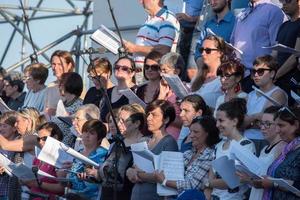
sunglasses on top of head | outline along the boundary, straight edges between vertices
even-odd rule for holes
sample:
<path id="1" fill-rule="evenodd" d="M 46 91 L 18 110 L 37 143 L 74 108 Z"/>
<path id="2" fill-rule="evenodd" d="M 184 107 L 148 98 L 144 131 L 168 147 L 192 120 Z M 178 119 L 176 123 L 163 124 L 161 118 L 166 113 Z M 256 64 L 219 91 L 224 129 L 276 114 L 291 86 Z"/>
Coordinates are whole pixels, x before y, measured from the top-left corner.
<path id="1" fill-rule="evenodd" d="M 207 54 L 211 54 L 213 50 L 214 51 L 218 51 L 220 49 L 212 48 L 206 48 L 200 47 L 199 50 L 201 54 L 204 52 Z"/>
<path id="2" fill-rule="evenodd" d="M 127 66 L 117 65 L 115 65 L 114 70 L 116 71 L 121 70 L 125 72 L 129 72 L 128 73 L 135 71 L 133 69 Z"/>
<path id="3" fill-rule="evenodd" d="M 155 64 L 151 65 L 145 64 L 144 67 L 145 70 L 150 70 L 151 68 L 151 71 L 159 71 L 160 69 L 160 65 L 159 64 Z"/>
<path id="4" fill-rule="evenodd" d="M 263 76 L 265 72 L 266 71 L 270 71 L 273 69 L 262 68 L 258 68 L 260 69 L 252 69 L 250 70 L 251 76 L 255 76 L 256 73 L 258 76 Z"/>

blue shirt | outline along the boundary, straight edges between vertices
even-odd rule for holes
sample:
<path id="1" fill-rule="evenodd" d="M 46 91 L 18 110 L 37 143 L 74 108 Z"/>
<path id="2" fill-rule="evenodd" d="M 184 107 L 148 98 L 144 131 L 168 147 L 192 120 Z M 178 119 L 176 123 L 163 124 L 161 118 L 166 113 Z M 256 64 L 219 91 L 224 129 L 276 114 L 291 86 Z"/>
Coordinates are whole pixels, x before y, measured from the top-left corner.
<path id="1" fill-rule="evenodd" d="M 221 37 L 227 42 L 229 42 L 235 23 L 236 18 L 235 18 L 234 14 L 231 11 L 227 12 L 223 19 L 221 19 L 218 23 L 217 16 L 205 23 L 203 31 L 201 31 L 199 39 L 198 39 L 195 51 L 195 60 L 197 60 L 200 56 L 201 58 L 201 53 L 199 52 L 199 48 L 201 47 L 204 40 L 208 34 L 207 33 L 207 29 L 209 29 L 217 35 Z"/>
<path id="2" fill-rule="evenodd" d="M 284 18 L 284 14 L 280 8 L 274 5 L 269 3 L 269 0 L 260 0 L 251 7 L 247 8 L 243 11 L 237 16 L 236 24 L 233 31 L 232 35 L 231 42 L 236 48 L 240 49 L 244 53 L 241 57 L 242 63 L 247 67 L 245 68 L 252 69 L 253 61 L 259 56 L 267 55 L 271 53 L 271 49 L 261 47 L 267 47 L 276 44 L 276 37 L 280 26 L 283 22 Z"/>
<path id="3" fill-rule="evenodd" d="M 87 198 L 92 200 L 97 198 L 98 196 L 99 190 L 99 186 L 96 184 L 83 181 L 79 179 L 78 178 L 76 174 L 71 173 L 68 177 L 72 180 L 71 183 L 71 191 L 81 195 Z M 87 157 L 97 163 L 102 164 L 104 161 L 107 151 L 104 147 L 100 147 L 96 149 L 97 150 L 93 152 Z M 76 160 L 74 160 L 71 170 L 77 172 L 77 173 L 84 172 L 85 168 L 85 164 L 80 161 Z"/>
<path id="4" fill-rule="evenodd" d="M 203 6 L 203 0 L 183 0 L 183 1 L 185 4 L 185 13 L 190 16 L 195 17 L 195 16 L 199 16 Z M 184 27 L 195 27 L 193 26 L 197 23 L 195 22 L 180 21 L 181 26 Z"/>

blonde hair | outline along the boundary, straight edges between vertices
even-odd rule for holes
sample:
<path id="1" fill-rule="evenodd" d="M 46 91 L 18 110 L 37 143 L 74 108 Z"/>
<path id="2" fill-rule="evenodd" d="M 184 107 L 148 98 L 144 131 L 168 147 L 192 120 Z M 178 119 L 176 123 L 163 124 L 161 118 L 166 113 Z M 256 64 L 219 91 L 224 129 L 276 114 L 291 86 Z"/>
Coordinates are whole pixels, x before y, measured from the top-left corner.
<path id="1" fill-rule="evenodd" d="M 29 108 L 25 108 L 18 111 L 18 116 L 19 116 L 31 121 L 31 127 L 29 127 L 27 128 L 27 132 L 28 134 L 32 134 L 36 131 L 37 127 L 39 127 L 41 123 L 40 122 L 40 115 L 37 109 L 31 107 Z"/>

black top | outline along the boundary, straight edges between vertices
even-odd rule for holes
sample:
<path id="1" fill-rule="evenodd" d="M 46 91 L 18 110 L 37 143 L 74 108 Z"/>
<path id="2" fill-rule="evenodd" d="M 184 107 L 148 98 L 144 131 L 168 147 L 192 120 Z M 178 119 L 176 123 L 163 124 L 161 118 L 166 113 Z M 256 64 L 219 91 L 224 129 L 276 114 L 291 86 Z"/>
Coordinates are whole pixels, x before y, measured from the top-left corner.
<path id="1" fill-rule="evenodd" d="M 111 103 L 112 109 L 116 109 L 121 107 L 121 106 L 129 104 L 129 101 L 127 97 L 123 95 L 115 102 L 114 103 L 110 102 Z M 104 99 L 101 103 L 100 110 L 101 120 L 104 122 L 106 122 L 106 117 L 109 112 L 109 110 L 107 104 L 105 100 Z M 112 92 L 115 87 L 111 87 L 113 88 L 107 89 L 107 94 L 111 102 L 111 100 Z M 135 92 L 136 88 L 136 86 L 129 88 Z"/>
<path id="2" fill-rule="evenodd" d="M 100 103 L 100 102 L 103 96 L 103 94 L 101 90 L 99 90 L 95 87 L 91 87 L 87 92 L 83 101 L 83 105 L 88 104 L 93 104 L 97 106 L 98 108 Z"/>

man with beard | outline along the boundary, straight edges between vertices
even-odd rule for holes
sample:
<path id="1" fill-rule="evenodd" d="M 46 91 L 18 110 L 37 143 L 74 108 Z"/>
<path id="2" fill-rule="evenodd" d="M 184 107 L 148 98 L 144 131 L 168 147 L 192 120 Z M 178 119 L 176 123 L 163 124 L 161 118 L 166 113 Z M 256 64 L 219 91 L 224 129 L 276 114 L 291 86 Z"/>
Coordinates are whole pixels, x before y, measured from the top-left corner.
<path id="1" fill-rule="evenodd" d="M 261 47 L 267 47 L 276 44 L 276 38 L 279 27 L 283 23 L 284 19 L 284 14 L 280 8 L 274 4 L 270 3 L 270 0 L 250 0 L 250 7 L 243 10 L 237 17 L 236 23 L 231 37 L 231 42 L 236 48 L 240 49 L 244 53 L 240 56 L 243 65 L 244 64 L 246 68 L 245 73 L 246 77 L 242 81 L 242 90 L 249 93 L 252 89 L 253 82 L 250 76 L 250 71 L 253 67 L 252 64 L 255 59 L 260 56 L 267 55 L 271 53 L 271 49 Z"/>
<path id="2" fill-rule="evenodd" d="M 159 51 L 163 55 L 171 51 L 176 51 L 177 42 L 179 35 L 179 31 L 180 27 L 179 23 L 176 18 L 176 16 L 165 7 L 164 8 L 163 0 L 138 0 L 143 6 L 145 10 L 148 14 L 148 18 L 144 24 L 139 30 L 137 34 L 135 44 L 128 41 L 125 41 L 124 43 L 126 51 L 133 54 L 137 70 L 137 76 L 136 78 L 137 82 L 141 82 L 143 74 L 142 72 L 144 60 L 145 56 L 153 50 Z"/>
<path id="3" fill-rule="evenodd" d="M 199 39 L 198 39 L 195 51 L 195 60 L 197 64 L 197 66 L 201 68 L 203 64 L 202 62 L 202 58 L 201 54 L 199 50 L 202 45 L 203 41 L 209 33 L 208 30 L 209 29 L 213 32 L 218 36 L 222 37 L 225 41 L 229 42 L 235 22 L 235 17 L 229 8 L 230 0 L 209 0 L 211 7 L 215 14 L 215 17 L 205 23 L 203 30 L 201 31 Z"/>

